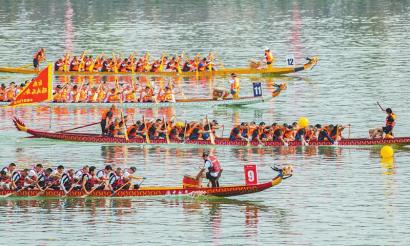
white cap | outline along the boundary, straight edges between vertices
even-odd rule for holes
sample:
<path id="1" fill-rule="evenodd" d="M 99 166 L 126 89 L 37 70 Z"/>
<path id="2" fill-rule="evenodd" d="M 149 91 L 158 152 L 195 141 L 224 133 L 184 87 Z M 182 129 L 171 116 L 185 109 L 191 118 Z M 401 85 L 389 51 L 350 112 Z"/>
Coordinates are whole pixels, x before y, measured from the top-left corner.
<path id="1" fill-rule="evenodd" d="M 267 47 L 266 46 L 264 50 L 271 50 Z"/>

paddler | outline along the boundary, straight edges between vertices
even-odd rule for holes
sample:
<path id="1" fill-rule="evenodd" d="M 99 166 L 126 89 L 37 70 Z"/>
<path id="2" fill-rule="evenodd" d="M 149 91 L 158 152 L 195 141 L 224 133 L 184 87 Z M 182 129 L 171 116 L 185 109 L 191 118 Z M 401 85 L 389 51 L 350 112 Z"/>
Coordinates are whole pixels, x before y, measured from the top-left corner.
<path id="1" fill-rule="evenodd" d="M 64 191 L 65 195 L 66 194 L 72 189 L 74 189 L 79 188 L 75 186 L 76 184 L 74 175 L 75 173 L 74 169 L 69 169 L 67 172 L 63 173 L 63 174 L 60 180 L 60 189 Z"/>
<path id="2" fill-rule="evenodd" d="M 239 97 L 240 88 L 239 79 L 235 73 L 232 73 L 229 81 L 230 85 L 230 91 L 233 98 L 234 99 L 238 99 Z"/>
<path id="3" fill-rule="evenodd" d="M 266 63 L 269 68 L 271 67 L 274 61 L 274 57 L 272 53 L 269 48 L 265 48 L 265 53 L 264 51 L 265 59 Z"/>
<path id="4" fill-rule="evenodd" d="M 128 168 L 125 168 L 123 174 L 125 184 L 126 183 L 132 184 L 133 182 L 133 180 L 144 180 L 145 178 L 146 177 L 142 177 L 136 176 L 136 167 L 132 167 Z M 135 183 L 129 187 L 130 190 L 135 189 L 135 190 L 139 189 L 142 182 L 138 183 L 140 184 L 136 183 Z"/>
<path id="5" fill-rule="evenodd" d="M 83 191 L 88 195 L 89 195 L 91 190 L 95 188 L 97 189 L 101 189 L 101 188 L 98 184 L 97 179 L 95 175 L 96 167 L 94 166 L 90 166 L 89 169 L 88 173 L 85 173 L 83 174 L 80 182 L 81 182 L 81 186 L 82 190 Z"/>
<path id="6" fill-rule="evenodd" d="M 116 113 L 116 106 L 113 104 L 110 108 L 109 110 L 103 112 L 100 125 L 101 125 L 102 135 L 107 135 L 108 130 L 107 127 L 112 120 L 114 116 Z"/>
<path id="7" fill-rule="evenodd" d="M 114 173 L 110 177 L 108 185 L 108 189 L 112 191 L 113 193 L 119 189 L 129 189 L 130 187 L 130 181 L 126 182 L 124 178 L 123 172 L 121 168 L 117 168 Z"/>
<path id="8" fill-rule="evenodd" d="M 21 171 L 14 171 L 12 176 L 11 179 L 10 188 L 13 190 L 19 190 L 23 188 L 29 184 L 32 183 L 32 180 L 29 180 L 28 175 L 29 169 L 26 168 Z"/>
<path id="9" fill-rule="evenodd" d="M 16 165 L 15 163 L 11 163 L 7 166 L 2 168 L 1 171 L 5 171 L 7 176 L 7 177 L 11 178 L 12 176 L 12 175 L 16 169 Z"/>
<path id="10" fill-rule="evenodd" d="M 0 172 L 0 190 L 9 190 L 10 188 L 10 184 L 11 182 L 10 177 L 7 176 L 7 172 L 3 170 L 1 171 Z"/>
<path id="11" fill-rule="evenodd" d="M 98 182 L 101 183 L 105 182 L 109 179 L 110 175 L 113 171 L 112 167 L 111 165 L 107 165 L 103 168 L 105 169 L 98 170 L 96 173 L 96 177 Z"/>
<path id="12" fill-rule="evenodd" d="M 214 187 L 219 187 L 219 179 L 221 175 L 222 170 L 219 162 L 215 156 L 210 156 L 208 152 L 204 152 L 202 156 L 204 161 L 204 164 L 203 169 L 205 169 L 206 173 L 206 177 L 211 183 L 213 188 Z"/>
<path id="13" fill-rule="evenodd" d="M 44 48 L 40 48 L 35 54 L 33 57 L 33 67 L 37 70 L 38 70 L 41 62 L 45 60 L 45 50 Z"/>
<path id="14" fill-rule="evenodd" d="M 64 69 L 64 63 L 62 58 L 61 58 L 57 60 L 54 65 L 54 71 L 63 71 Z"/>

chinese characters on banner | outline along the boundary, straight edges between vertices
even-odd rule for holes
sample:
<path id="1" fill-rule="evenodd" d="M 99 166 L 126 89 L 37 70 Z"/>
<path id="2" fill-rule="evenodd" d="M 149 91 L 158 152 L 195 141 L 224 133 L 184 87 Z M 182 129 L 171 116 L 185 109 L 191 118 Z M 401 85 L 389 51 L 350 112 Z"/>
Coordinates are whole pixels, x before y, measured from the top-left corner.
<path id="1" fill-rule="evenodd" d="M 16 106 L 35 103 L 51 100 L 52 96 L 52 65 L 48 65 L 48 67 L 44 69 L 39 73 L 37 77 L 32 80 L 29 84 L 25 86 L 23 90 L 17 95 L 15 101 L 11 102 L 9 106 Z"/>

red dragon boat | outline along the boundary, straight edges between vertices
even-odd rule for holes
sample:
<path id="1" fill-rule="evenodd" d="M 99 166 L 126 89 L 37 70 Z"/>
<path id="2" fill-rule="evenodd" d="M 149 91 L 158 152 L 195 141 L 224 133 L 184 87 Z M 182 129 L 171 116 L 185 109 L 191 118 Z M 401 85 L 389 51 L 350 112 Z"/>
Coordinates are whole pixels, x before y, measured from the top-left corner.
<path id="1" fill-rule="evenodd" d="M 253 185 L 231 185 L 212 188 L 208 187 L 195 187 L 190 185 L 186 185 L 175 187 L 164 187 L 158 186 L 142 187 L 137 190 L 119 190 L 113 194 L 110 190 L 96 190 L 89 194 L 90 197 L 131 197 L 154 196 L 207 196 L 226 197 L 244 195 L 263 191 L 279 184 L 284 180 L 292 176 L 293 170 L 291 166 L 285 166 L 281 168 L 271 168 L 279 173 L 278 175 L 271 180 L 266 182 Z M 13 197 L 72 197 L 83 197 L 87 196 L 82 190 L 73 190 L 66 195 L 63 190 L 47 190 L 43 192 L 38 190 L 24 190 L 24 188 L 18 191 L 10 190 L 0 190 L 0 198 Z"/>
<path id="2" fill-rule="evenodd" d="M 44 138 L 68 141 L 84 142 L 105 143 L 134 144 L 149 144 L 153 145 L 162 144 L 168 144 L 165 139 L 154 139 L 147 143 L 145 139 L 137 138 L 127 140 L 123 138 L 103 136 L 99 134 L 79 133 L 72 133 L 60 131 L 61 132 L 53 132 L 34 130 L 26 127 L 24 123 L 15 117 L 13 121 L 17 129 L 20 131 L 26 132 L 31 135 L 38 138 Z M 396 137 L 391 139 L 385 139 L 377 138 L 379 139 L 357 138 L 346 138 L 332 144 L 330 141 L 309 141 L 309 146 L 337 146 L 372 145 L 399 144 L 402 145 L 410 144 L 410 137 Z M 238 140 L 232 141 L 227 138 L 215 138 L 215 145 L 230 146 L 260 146 L 259 141 L 252 141 Z M 193 140 L 179 141 L 171 140 L 170 144 L 210 145 L 212 145 L 210 140 Z M 265 141 L 262 145 L 269 147 L 275 147 L 284 146 L 284 144 L 280 141 Z M 299 141 L 290 141 L 287 146 L 300 146 L 303 144 Z"/>

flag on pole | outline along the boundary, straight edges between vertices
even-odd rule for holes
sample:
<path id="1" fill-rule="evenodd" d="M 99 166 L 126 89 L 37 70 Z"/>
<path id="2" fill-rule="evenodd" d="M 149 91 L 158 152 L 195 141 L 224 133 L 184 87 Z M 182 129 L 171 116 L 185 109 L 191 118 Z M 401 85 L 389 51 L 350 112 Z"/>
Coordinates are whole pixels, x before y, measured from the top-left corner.
<path id="1" fill-rule="evenodd" d="M 50 64 L 40 72 L 37 77 L 33 79 L 29 84 L 25 86 L 23 90 L 17 95 L 15 100 L 8 105 L 11 106 L 17 106 L 31 104 L 51 100 L 52 98 L 52 64 Z"/>

